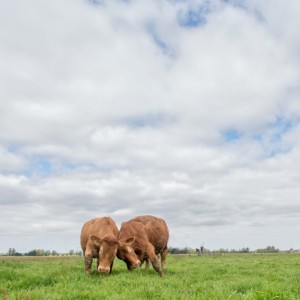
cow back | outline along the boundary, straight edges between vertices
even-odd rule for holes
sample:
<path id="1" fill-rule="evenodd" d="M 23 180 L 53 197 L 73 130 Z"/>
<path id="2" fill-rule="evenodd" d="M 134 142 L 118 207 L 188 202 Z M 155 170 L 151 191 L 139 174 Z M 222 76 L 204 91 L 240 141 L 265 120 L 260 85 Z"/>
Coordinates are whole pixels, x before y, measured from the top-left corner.
<path id="1" fill-rule="evenodd" d="M 159 218 L 150 215 L 146 215 L 144 216 L 140 216 L 136 217 L 131 221 L 141 224 L 149 242 L 155 247 L 155 250 L 156 254 L 160 253 L 163 249 L 167 248 L 167 245 L 169 237 L 169 231 L 165 221 L 163 219 Z"/>

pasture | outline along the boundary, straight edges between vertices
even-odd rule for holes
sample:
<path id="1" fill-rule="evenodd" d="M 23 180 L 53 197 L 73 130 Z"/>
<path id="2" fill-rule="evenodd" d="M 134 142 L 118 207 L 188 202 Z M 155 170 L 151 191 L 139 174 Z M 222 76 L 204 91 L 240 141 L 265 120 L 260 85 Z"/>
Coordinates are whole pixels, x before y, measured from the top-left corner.
<path id="1" fill-rule="evenodd" d="M 300 254 L 285 254 L 233 254 L 201 256 L 176 256 L 168 255 L 165 276 L 160 278 L 152 267 L 147 271 L 142 268 L 129 272 L 123 262 L 116 258 L 112 275 L 102 275 L 96 272 L 94 260 L 92 275 L 88 276 L 84 274 L 84 262 L 82 257 L 0 257 L 0 298 L 7 300 L 16 299 L 20 300 L 49 299 L 150 299 L 246 299 L 300 299 Z"/>

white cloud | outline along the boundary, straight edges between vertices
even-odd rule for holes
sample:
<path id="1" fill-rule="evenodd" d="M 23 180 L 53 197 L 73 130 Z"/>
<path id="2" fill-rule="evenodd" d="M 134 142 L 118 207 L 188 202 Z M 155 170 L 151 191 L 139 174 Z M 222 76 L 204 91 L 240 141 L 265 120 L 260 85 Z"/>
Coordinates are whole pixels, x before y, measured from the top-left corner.
<path id="1" fill-rule="evenodd" d="M 151 213 L 165 218 L 170 227 L 171 237 L 170 245 L 198 247 L 203 241 L 208 248 L 265 247 L 267 242 L 281 248 L 300 248 L 295 236 L 287 237 L 296 227 L 296 221 L 300 214 L 297 198 L 299 194 L 299 116 L 299 38 L 296 30 L 298 23 L 296 0 L 284 6 L 278 1 L 244 1 L 242 5 L 234 1 L 187 1 L 129 2 L 111 1 L 96 5 L 80 0 L 61 3 L 57 1 L 28 2 L 17 1 L 4 1 L 0 4 L 1 18 L 0 46 L 1 64 L 0 79 L 3 84 L 0 94 L 0 233 L 2 240 L 0 252 L 14 246 L 18 251 L 28 251 L 35 247 L 65 251 L 79 247 L 79 235 L 82 224 L 90 218 L 105 215 L 113 216 L 118 224 L 136 215 Z"/>

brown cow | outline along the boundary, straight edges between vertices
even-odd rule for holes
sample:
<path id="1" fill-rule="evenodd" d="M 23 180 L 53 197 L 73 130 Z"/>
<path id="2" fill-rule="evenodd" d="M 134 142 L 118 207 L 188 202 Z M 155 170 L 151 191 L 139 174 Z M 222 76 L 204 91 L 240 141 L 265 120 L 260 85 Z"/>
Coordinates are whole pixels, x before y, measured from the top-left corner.
<path id="1" fill-rule="evenodd" d="M 97 258 L 97 271 L 105 273 L 111 273 L 114 259 L 116 255 L 118 244 L 117 237 L 119 232 L 114 220 L 109 217 L 104 217 L 100 218 L 96 218 L 88 221 L 83 225 L 80 238 L 81 242 L 81 246 L 85 260 L 85 272 L 90 275 L 92 262 L 93 258 Z"/>
<path id="2" fill-rule="evenodd" d="M 127 268 L 130 270 L 134 269 L 141 265 L 145 261 L 150 260 L 154 269 L 162 276 L 164 267 L 166 262 L 166 257 L 168 250 L 167 245 L 169 237 L 169 233 L 168 228 L 164 220 L 150 215 L 140 216 L 123 223 L 122 224 L 118 237 L 119 245 L 117 255 L 118 258 L 122 260 L 127 264 Z M 160 268 L 157 256 L 159 253 L 161 257 L 161 266 Z"/>

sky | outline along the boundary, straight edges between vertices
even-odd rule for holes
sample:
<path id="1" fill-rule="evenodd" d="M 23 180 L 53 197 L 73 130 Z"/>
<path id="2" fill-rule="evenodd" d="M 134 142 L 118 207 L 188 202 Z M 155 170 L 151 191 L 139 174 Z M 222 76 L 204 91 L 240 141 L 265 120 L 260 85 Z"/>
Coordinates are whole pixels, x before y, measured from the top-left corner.
<path id="1" fill-rule="evenodd" d="M 19 252 L 41 249 L 63 252 L 80 249 L 79 237 L 83 223 L 95 217 L 111 216 L 120 228 L 121 223 L 139 215 L 151 214 L 165 219 L 170 232 L 169 246 L 214 249 L 236 249 L 247 247 L 253 250 L 271 245 L 281 249 L 300 249 L 300 42 L 300 7 L 297 0 L 156 0 L 150 1 L 126 0 L 47 0 L 41 1 L 1 0 L 0 6 L 0 253 L 6 253 L 10 247 Z"/>

